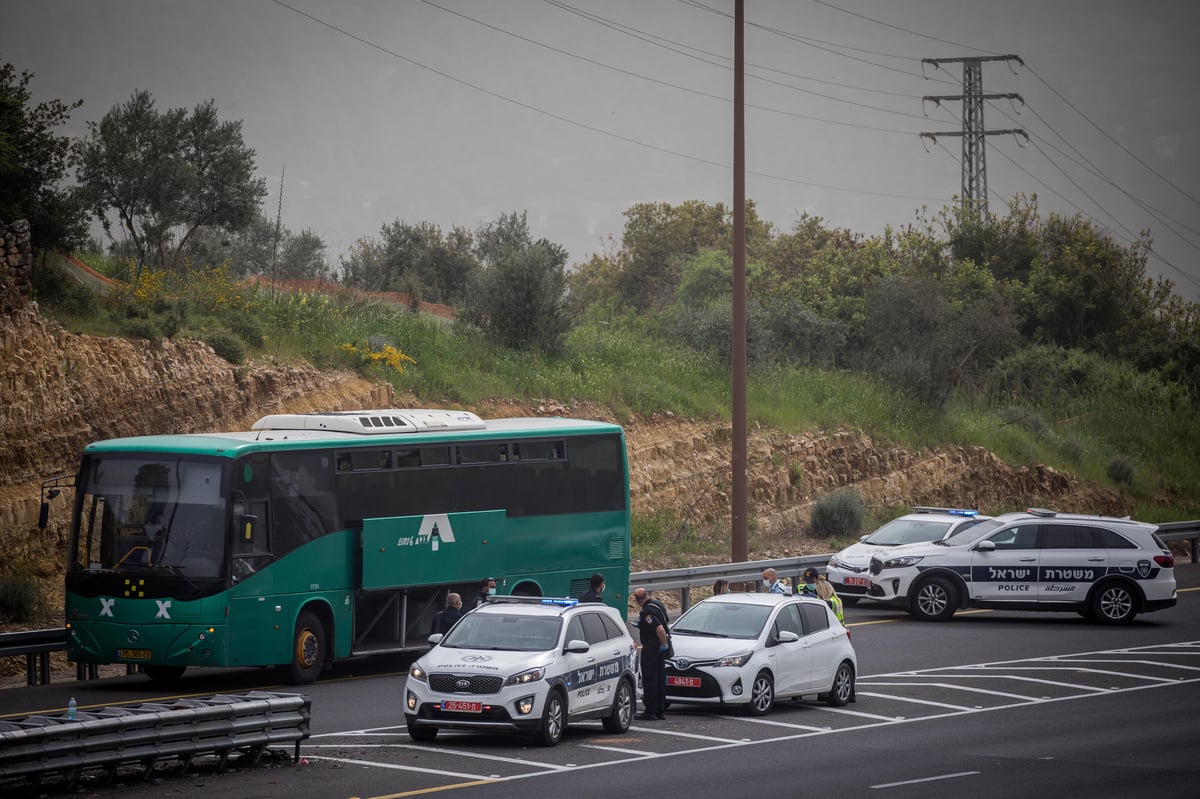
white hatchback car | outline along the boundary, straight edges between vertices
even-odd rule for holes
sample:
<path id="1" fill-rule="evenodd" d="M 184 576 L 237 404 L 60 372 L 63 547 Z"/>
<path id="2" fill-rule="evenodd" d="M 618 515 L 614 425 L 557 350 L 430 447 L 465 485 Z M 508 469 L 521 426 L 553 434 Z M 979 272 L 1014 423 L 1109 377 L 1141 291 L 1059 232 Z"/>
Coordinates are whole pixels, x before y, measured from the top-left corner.
<path id="1" fill-rule="evenodd" d="M 827 603 L 816 598 L 768 593 L 732 593 L 711 597 L 693 606 L 670 627 L 675 655 L 665 663 L 665 697 L 668 703 L 743 705 L 753 716 L 768 713 L 777 698 L 815 695 L 836 707 L 855 701 L 856 657 L 847 628 L 840 623 Z"/>
<path id="2" fill-rule="evenodd" d="M 625 733 L 635 711 L 636 647 L 618 610 L 599 603 L 578 604 L 576 600 L 501 596 L 463 616 L 445 636 L 431 636 L 434 647 L 411 666 L 404 690 L 404 709 L 409 736 L 415 741 L 432 742 L 439 729 L 451 728 L 485 732 L 516 732 L 532 735 L 541 746 L 556 746 L 569 722 L 599 718 L 608 733 Z"/>
<path id="3" fill-rule="evenodd" d="M 961 607 L 974 607 L 1009 610 L 1072 611 L 1103 624 L 1129 623 L 1137 614 L 1172 607 L 1177 602 L 1173 555 L 1156 533 L 1157 526 L 1124 518 L 1064 514 L 1042 509 L 1030 509 L 1026 512 L 999 515 L 937 542 L 900 546 L 871 557 L 872 599 L 903 604 L 911 615 L 921 620 L 946 621 Z"/>
<path id="4" fill-rule="evenodd" d="M 918 506 L 911 508 L 913 512 L 891 520 L 857 542 L 836 553 L 830 560 L 826 568 L 826 575 L 846 607 L 854 605 L 861 599 L 870 597 L 869 592 L 872 583 L 869 568 L 872 556 L 877 554 L 884 558 L 888 549 L 902 545 L 940 540 L 948 537 L 991 517 L 981 516 L 977 510 Z"/>

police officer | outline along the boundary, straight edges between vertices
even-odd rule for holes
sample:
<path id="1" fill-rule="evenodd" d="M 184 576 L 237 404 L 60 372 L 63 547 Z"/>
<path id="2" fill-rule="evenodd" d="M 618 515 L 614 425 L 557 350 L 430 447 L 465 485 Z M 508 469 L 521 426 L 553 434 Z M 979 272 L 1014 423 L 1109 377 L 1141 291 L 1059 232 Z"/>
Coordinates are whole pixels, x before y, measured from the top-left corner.
<path id="1" fill-rule="evenodd" d="M 664 676 L 663 663 L 670 649 L 670 642 L 668 628 L 668 616 L 665 608 L 659 601 L 652 599 L 646 588 L 638 587 L 634 593 L 634 599 L 640 608 L 638 624 L 641 645 L 640 662 L 643 690 L 643 713 L 638 716 L 643 720 L 665 720 Z"/>
<path id="2" fill-rule="evenodd" d="M 590 579 L 590 586 L 589 590 L 579 597 L 579 603 L 603 603 L 602 593 L 605 586 L 605 580 L 603 575 L 599 573 L 594 573 Z"/>
<path id="3" fill-rule="evenodd" d="M 481 582 L 480 592 L 476 597 L 474 605 L 477 608 L 487 604 L 488 598 L 495 595 L 496 585 L 496 580 L 492 577 L 488 577 Z"/>

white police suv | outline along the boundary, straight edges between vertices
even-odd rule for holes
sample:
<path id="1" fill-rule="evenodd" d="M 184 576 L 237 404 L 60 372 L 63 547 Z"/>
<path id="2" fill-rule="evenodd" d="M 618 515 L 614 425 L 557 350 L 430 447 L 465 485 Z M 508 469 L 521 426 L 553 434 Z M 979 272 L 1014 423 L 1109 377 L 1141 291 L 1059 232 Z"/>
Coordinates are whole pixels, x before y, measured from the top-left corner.
<path id="1" fill-rule="evenodd" d="M 1124 518 L 1062 514 L 1040 508 L 986 519 L 943 540 L 897 547 L 871 556 L 871 598 L 904 604 L 910 614 L 921 620 L 949 620 L 960 607 L 975 607 L 1010 610 L 1071 611 L 1105 624 L 1129 623 L 1137 614 L 1172 607 L 1177 603 L 1173 555 L 1156 533 L 1157 526 Z"/>
<path id="2" fill-rule="evenodd" d="M 943 539 L 990 517 L 980 515 L 977 510 L 919 506 L 911 508 L 913 512 L 894 519 L 834 555 L 826 566 L 826 576 L 837 592 L 844 605 L 851 606 L 864 598 L 870 598 L 869 591 L 872 584 L 869 568 L 872 556 L 878 554 L 882 556 L 891 548 L 907 544 L 927 542 Z"/>
<path id="3" fill-rule="evenodd" d="M 606 732 L 623 733 L 628 729 L 635 709 L 636 647 L 618 610 L 599 603 L 578 604 L 576 600 L 501 596 L 463 616 L 445 636 L 431 636 L 434 647 L 411 666 L 404 689 L 404 708 L 409 736 L 416 741 L 433 741 L 439 729 L 450 728 L 486 732 L 516 732 L 530 735 L 542 746 L 557 745 L 568 723 L 588 719 L 600 719 Z"/>

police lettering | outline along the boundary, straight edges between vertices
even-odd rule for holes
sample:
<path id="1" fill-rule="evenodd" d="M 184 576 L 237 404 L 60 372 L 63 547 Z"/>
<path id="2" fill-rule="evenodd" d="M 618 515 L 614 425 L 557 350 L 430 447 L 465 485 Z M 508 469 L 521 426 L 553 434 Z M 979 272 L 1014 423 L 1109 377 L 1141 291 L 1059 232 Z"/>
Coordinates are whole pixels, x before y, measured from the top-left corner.
<path id="1" fill-rule="evenodd" d="M 997 590 L 1001 591 L 1018 592 L 1028 592 L 1031 587 L 1027 584 L 1001 584 L 997 586 Z"/>
<path id="2" fill-rule="evenodd" d="M 1095 569 L 1089 568 L 1045 568 L 1043 571 L 1043 580 L 1061 580 L 1065 581 L 1078 580 L 1092 581 L 1096 579 Z"/>
<path id="3" fill-rule="evenodd" d="M 1032 578 L 1032 570 L 1021 568 L 1002 568 L 988 567 L 988 577 L 990 581 L 1007 580 L 1026 580 Z"/>

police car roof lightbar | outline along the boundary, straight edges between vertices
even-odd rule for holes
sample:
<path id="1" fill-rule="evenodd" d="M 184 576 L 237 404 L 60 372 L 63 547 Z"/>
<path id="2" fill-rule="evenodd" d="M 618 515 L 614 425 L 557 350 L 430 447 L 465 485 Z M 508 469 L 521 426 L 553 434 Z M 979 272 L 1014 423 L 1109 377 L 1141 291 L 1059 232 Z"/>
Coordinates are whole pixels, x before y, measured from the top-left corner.
<path id="1" fill-rule="evenodd" d="M 491 603 L 504 603 L 550 605 L 569 607 L 578 604 L 578 599 L 566 597 L 561 598 L 513 595 L 492 595 L 487 597 L 486 602 Z"/>
<path id="2" fill-rule="evenodd" d="M 1027 513 L 1036 516 L 1048 518 L 1054 517 L 1058 514 L 1054 511 L 1042 508 L 1028 508 Z"/>
<path id="3" fill-rule="evenodd" d="M 916 513 L 944 513 L 952 515 L 969 516 L 974 516 L 979 515 L 979 511 L 975 510 L 925 506 L 913 506 L 912 511 Z"/>

